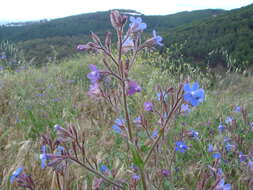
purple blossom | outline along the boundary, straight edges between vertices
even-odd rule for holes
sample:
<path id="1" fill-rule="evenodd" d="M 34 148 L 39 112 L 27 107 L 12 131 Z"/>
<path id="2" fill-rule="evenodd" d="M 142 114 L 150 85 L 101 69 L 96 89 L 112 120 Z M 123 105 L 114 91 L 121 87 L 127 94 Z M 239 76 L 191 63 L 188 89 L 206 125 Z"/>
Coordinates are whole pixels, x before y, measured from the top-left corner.
<path id="1" fill-rule="evenodd" d="M 201 102 L 203 102 L 205 97 L 205 93 L 203 89 L 198 87 L 200 86 L 199 85 L 196 81 L 191 87 L 189 83 L 186 83 L 184 86 L 184 96 L 183 96 L 185 101 L 189 103 L 194 107 L 194 106 L 198 106 Z"/>
<path id="2" fill-rule="evenodd" d="M 123 45 L 122 43 L 123 48 L 130 48 L 134 46 L 134 42 L 132 38 L 130 37 L 125 38 L 127 39 L 124 39 Z"/>
<path id="3" fill-rule="evenodd" d="M 19 168 L 17 168 L 12 174 L 10 178 L 10 182 L 13 184 L 16 178 L 18 178 L 21 174 L 23 170 L 23 168 L 21 167 Z"/>
<path id="4" fill-rule="evenodd" d="M 175 145 L 175 151 L 178 151 L 184 153 L 188 148 L 188 146 L 182 141 L 177 141 Z"/>
<path id="5" fill-rule="evenodd" d="M 215 188 L 215 190 L 231 190 L 231 184 L 225 184 L 225 180 L 223 179 L 222 178 Z"/>
<path id="6" fill-rule="evenodd" d="M 86 50 L 88 46 L 85 44 L 81 44 L 77 45 L 76 49 L 82 51 L 82 50 Z"/>
<path id="7" fill-rule="evenodd" d="M 141 179 L 139 175 L 135 174 L 133 174 L 132 177 L 133 180 L 138 181 Z"/>
<path id="8" fill-rule="evenodd" d="M 233 118 L 229 116 L 228 116 L 225 121 L 226 124 L 231 125 L 233 121 Z"/>
<path id="9" fill-rule="evenodd" d="M 182 104 L 181 106 L 181 110 L 183 113 L 187 113 L 191 112 L 191 110 L 188 104 Z"/>
<path id="10" fill-rule="evenodd" d="M 97 66 L 92 64 L 88 66 L 90 67 L 88 68 L 92 71 L 91 72 L 87 74 L 87 78 L 90 79 L 91 83 L 93 84 L 97 82 L 99 79 L 100 81 L 101 75 L 100 77 L 100 72 L 97 67 Z"/>
<path id="11" fill-rule="evenodd" d="M 145 111 L 149 111 L 152 112 L 153 110 L 153 103 L 151 102 L 145 102 L 144 105 L 144 109 Z"/>
<path id="12" fill-rule="evenodd" d="M 236 106 L 234 110 L 234 112 L 241 112 L 241 106 Z"/>
<path id="13" fill-rule="evenodd" d="M 42 145 L 41 152 L 43 153 L 40 154 L 41 164 L 42 169 L 43 169 L 46 167 L 47 157 L 46 153 L 47 155 L 46 150 L 46 145 Z"/>
<path id="14" fill-rule="evenodd" d="M 156 31 L 154 29 L 153 31 L 153 38 L 152 39 L 154 40 L 155 44 L 160 45 L 158 46 L 162 46 L 164 45 L 160 42 L 164 39 L 161 37 L 162 36 L 156 35 Z"/>
<path id="15" fill-rule="evenodd" d="M 245 162 L 247 158 L 247 155 L 246 155 L 241 152 L 239 152 L 239 161 L 241 162 Z"/>
<path id="16" fill-rule="evenodd" d="M 171 172 L 167 169 L 162 169 L 161 172 L 164 177 L 168 177 L 170 173 Z"/>
<path id="17" fill-rule="evenodd" d="M 132 16 L 130 16 L 130 21 L 131 23 L 129 25 L 130 27 L 133 32 L 137 32 L 145 30 L 147 28 L 147 24 L 142 22 L 142 19 L 139 17 L 136 18 Z"/>
<path id="18" fill-rule="evenodd" d="M 134 81 L 133 80 L 129 80 L 128 83 L 128 85 L 127 94 L 130 95 L 130 96 L 135 94 L 136 93 L 141 91 L 141 87 Z"/>
<path id="19" fill-rule="evenodd" d="M 218 127 L 218 130 L 221 134 L 225 129 L 225 127 L 220 123 Z"/>
<path id="20" fill-rule="evenodd" d="M 214 148 L 212 144 L 208 144 L 208 148 L 207 151 L 209 152 L 213 152 Z"/>
<path id="21" fill-rule="evenodd" d="M 232 149 L 236 146 L 229 143 L 226 143 L 225 146 L 225 148 L 228 152 L 232 150 Z"/>
<path id="22" fill-rule="evenodd" d="M 101 93 L 99 86 L 99 84 L 98 83 L 94 83 L 90 85 L 90 88 L 88 92 L 88 95 L 92 97 L 98 97 Z"/>

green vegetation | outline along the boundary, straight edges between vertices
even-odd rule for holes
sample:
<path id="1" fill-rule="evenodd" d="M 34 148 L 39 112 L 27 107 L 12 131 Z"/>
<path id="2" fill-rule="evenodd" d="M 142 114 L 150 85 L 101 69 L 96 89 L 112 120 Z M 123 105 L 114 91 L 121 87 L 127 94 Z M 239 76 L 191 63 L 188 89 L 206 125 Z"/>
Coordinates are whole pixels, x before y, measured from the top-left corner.
<path id="1" fill-rule="evenodd" d="M 16 189 L 15 186 L 9 186 L 7 182 L 14 169 L 19 166 L 26 166 L 26 172 L 32 176 L 39 189 L 48 189 L 52 187 L 56 189 L 55 178 L 51 177 L 47 171 L 41 169 L 39 157 L 40 149 L 39 136 L 44 132 L 50 134 L 54 124 L 58 123 L 64 126 L 73 125 L 84 132 L 89 153 L 96 154 L 96 159 L 106 161 L 110 168 L 122 166 L 117 164 L 121 163 L 125 155 L 120 153 L 116 150 L 121 147 L 122 140 L 110 133 L 112 123 L 118 114 L 113 112 L 107 104 L 101 101 L 94 102 L 87 96 L 88 82 L 86 76 L 89 64 L 97 64 L 100 68 L 99 57 L 82 56 L 57 65 L 53 64 L 39 69 L 30 67 L 25 70 L 18 72 L 0 71 L 0 78 L 1 82 L 0 101 L 1 118 L 0 123 L 0 150 L 2 155 L 0 159 L 0 181 L 2 185 L 0 189 Z M 206 164 L 213 158 L 205 151 L 208 143 L 217 143 L 223 141 L 216 131 L 220 121 L 225 119 L 228 115 L 236 118 L 238 127 L 248 132 L 237 132 L 242 135 L 243 145 L 240 150 L 247 153 L 251 140 L 252 132 L 250 128 L 242 122 L 242 116 L 232 111 L 237 104 L 242 106 L 247 110 L 249 122 L 253 120 L 252 94 L 253 84 L 251 75 L 246 77 L 237 73 L 217 74 L 211 77 L 199 71 L 195 72 L 191 66 L 186 66 L 180 77 L 174 68 L 170 71 L 163 71 L 147 63 L 156 62 L 153 58 L 149 60 L 139 58 L 130 75 L 143 87 L 143 93 L 135 97 L 130 106 L 132 110 L 142 110 L 144 101 L 155 96 L 153 93 L 157 83 L 168 87 L 177 85 L 178 80 L 182 81 L 189 76 L 193 80 L 199 81 L 206 92 L 206 101 L 186 117 L 181 117 L 174 123 L 169 147 L 173 150 L 173 136 L 180 134 L 182 127 L 186 129 L 193 129 L 199 132 L 204 144 L 197 144 L 195 140 L 190 140 L 191 146 L 186 155 L 178 155 L 176 166 L 180 166 L 179 171 L 170 175 L 162 189 L 176 189 L 181 188 L 196 189 L 196 185 L 202 177 L 201 173 L 207 171 Z M 247 190 L 246 181 L 241 176 L 248 176 L 246 167 L 236 161 L 229 161 L 229 166 L 222 162 L 221 167 L 228 177 L 226 181 L 241 190 Z M 73 167 L 69 176 L 71 189 L 76 189 L 82 185 L 91 188 L 92 178 L 89 174 L 79 167 Z M 235 141 L 237 137 L 230 130 L 227 134 Z M 160 64 L 171 65 L 165 60 L 161 60 Z M 116 155 L 119 160 L 111 160 Z M 232 152 L 227 158 L 232 158 Z M 216 135 L 210 137 L 211 132 Z M 156 58 L 155 53 L 152 57 Z"/>
<path id="2" fill-rule="evenodd" d="M 183 54 L 188 58 L 193 58 L 193 60 L 203 61 L 213 67 L 220 65 L 226 67 L 240 67 L 244 69 L 253 65 L 253 5 L 248 6 L 240 9 L 233 10 L 217 16 L 213 16 L 212 18 L 208 18 L 202 21 L 196 22 L 186 25 L 180 26 L 174 29 L 170 29 L 166 37 L 167 45 L 175 43 L 180 43 L 184 44 Z"/>

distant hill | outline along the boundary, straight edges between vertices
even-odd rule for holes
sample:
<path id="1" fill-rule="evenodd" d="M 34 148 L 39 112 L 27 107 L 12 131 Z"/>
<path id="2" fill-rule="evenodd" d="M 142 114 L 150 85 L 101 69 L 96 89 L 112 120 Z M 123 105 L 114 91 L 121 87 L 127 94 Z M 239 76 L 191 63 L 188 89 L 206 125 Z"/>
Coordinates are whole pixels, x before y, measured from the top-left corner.
<path id="1" fill-rule="evenodd" d="M 54 37 L 73 36 L 77 36 L 88 35 L 92 31 L 101 34 L 108 30 L 112 30 L 110 23 L 109 15 L 109 11 L 103 11 L 105 12 L 100 12 L 84 14 L 62 18 L 56 19 L 46 22 L 42 22 L 21 26 L 14 27 L 16 26 L 7 27 L 9 26 L 4 26 L 0 28 L 0 40 L 22 41 L 41 38 L 39 39 Z M 162 31 L 165 31 L 171 28 L 190 23 L 194 21 L 203 20 L 203 19 L 224 13 L 224 10 L 213 10 L 203 10 L 188 12 L 183 12 L 175 14 L 163 16 L 150 16 L 142 15 L 143 20 L 148 24 L 148 31 L 152 31 L 154 29 Z M 131 10 L 121 10 L 121 12 L 129 13 L 140 14 L 139 12 Z"/>
<path id="2" fill-rule="evenodd" d="M 184 47 L 183 52 L 185 56 L 194 60 L 200 60 L 204 61 L 212 66 L 216 66 L 217 64 L 221 64 L 225 66 L 229 66 L 226 64 L 235 64 L 235 66 L 244 67 L 253 66 L 253 3 L 252 5 L 226 12 L 222 14 L 205 19 L 205 20 L 193 22 L 188 24 L 177 26 L 179 27 L 168 29 L 167 34 L 164 36 L 166 41 L 166 45 L 169 46 L 174 43 L 183 43 Z"/>

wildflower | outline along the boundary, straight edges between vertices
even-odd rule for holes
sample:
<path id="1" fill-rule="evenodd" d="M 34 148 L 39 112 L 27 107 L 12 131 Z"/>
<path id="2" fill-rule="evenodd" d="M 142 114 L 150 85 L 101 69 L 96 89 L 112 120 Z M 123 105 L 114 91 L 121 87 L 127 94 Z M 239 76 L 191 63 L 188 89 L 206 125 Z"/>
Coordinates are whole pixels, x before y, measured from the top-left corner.
<path id="1" fill-rule="evenodd" d="M 80 44 L 78 45 L 77 45 L 76 49 L 80 51 L 85 50 L 89 48 L 86 44 Z"/>
<path id="2" fill-rule="evenodd" d="M 154 138 L 156 138 L 158 135 L 158 130 L 156 128 L 153 132 L 151 137 Z"/>
<path id="3" fill-rule="evenodd" d="M 40 153 L 41 165 L 41 166 L 43 170 L 46 166 L 47 157 L 46 152 L 46 145 L 43 145 L 41 149 L 42 153 L 41 155 Z"/>
<path id="4" fill-rule="evenodd" d="M 100 78 L 101 76 L 100 77 L 100 72 L 97 67 L 97 66 L 92 64 L 88 66 L 90 67 L 88 68 L 92 71 L 91 72 L 87 74 L 87 78 L 90 79 L 91 83 L 93 83 L 93 84 L 97 82 Z"/>
<path id="5" fill-rule="evenodd" d="M 116 133 L 121 134 L 122 130 L 121 127 L 123 127 L 125 123 L 125 120 L 121 118 L 117 118 L 114 122 L 115 123 L 112 127 L 113 131 Z"/>
<path id="6" fill-rule="evenodd" d="M 170 171 L 166 169 L 162 169 L 161 172 L 164 177 L 168 177 L 170 173 Z"/>
<path id="7" fill-rule="evenodd" d="M 123 40 L 122 49 L 123 52 L 125 53 L 132 49 L 134 46 L 134 42 L 132 38 L 131 37 L 127 37 L 127 38 Z"/>
<path id="8" fill-rule="evenodd" d="M 208 144 L 208 148 L 207 151 L 209 152 L 213 152 L 214 148 L 212 144 Z"/>
<path id="9" fill-rule="evenodd" d="M 220 123 L 218 127 L 218 130 L 221 134 L 225 129 L 225 127 Z"/>
<path id="10" fill-rule="evenodd" d="M 182 104 L 181 106 L 181 110 L 183 113 L 187 113 L 191 112 L 191 109 L 190 109 L 188 104 Z"/>
<path id="11" fill-rule="evenodd" d="M 136 174 L 134 174 L 133 176 L 132 174 L 132 179 L 136 181 L 140 180 L 140 176 Z"/>
<path id="12" fill-rule="evenodd" d="M 18 168 L 13 172 L 11 177 L 10 178 L 10 182 L 13 183 L 14 183 L 15 179 L 19 177 L 23 170 L 23 168 L 21 167 L 19 168 Z"/>
<path id="13" fill-rule="evenodd" d="M 212 155 L 214 159 L 220 159 L 221 158 L 221 154 L 218 152 L 214 153 L 212 154 L 214 155 Z"/>
<path id="14" fill-rule="evenodd" d="M 112 128 L 115 133 L 121 134 L 122 130 L 119 126 L 115 125 L 113 125 Z"/>
<path id="15" fill-rule="evenodd" d="M 194 107 L 194 106 L 198 106 L 201 102 L 203 102 L 205 95 L 204 90 L 201 88 L 199 88 L 199 85 L 197 82 L 193 83 L 192 88 L 189 83 L 186 83 L 184 86 L 184 100 L 189 103 Z"/>
<path id="16" fill-rule="evenodd" d="M 225 123 L 229 125 L 230 124 L 231 125 L 233 121 L 233 118 L 229 116 L 228 116 L 225 121 Z"/>
<path id="17" fill-rule="evenodd" d="M 134 95 L 136 93 L 141 91 L 141 87 L 134 81 L 133 80 L 129 80 L 127 86 L 128 86 L 127 93 L 129 95 Z"/>
<path id="18" fill-rule="evenodd" d="M 142 123 L 142 121 L 141 116 L 136 117 L 133 121 L 134 124 L 136 124 L 136 126 L 140 127 Z"/>
<path id="19" fill-rule="evenodd" d="M 232 148 L 234 148 L 236 146 L 229 143 L 226 143 L 225 146 L 225 148 L 228 152 L 232 150 Z"/>
<path id="20" fill-rule="evenodd" d="M 239 161 L 242 162 L 246 161 L 247 157 L 247 155 L 246 155 L 241 152 L 239 152 Z"/>
<path id="21" fill-rule="evenodd" d="M 176 143 L 175 150 L 183 153 L 188 149 L 188 146 L 182 141 L 177 141 Z"/>
<path id="22" fill-rule="evenodd" d="M 218 168 L 217 173 L 218 176 L 222 176 L 223 174 L 223 172 L 221 168 Z"/>
<path id="23" fill-rule="evenodd" d="M 144 110 L 147 111 L 151 111 L 152 113 L 153 109 L 153 103 L 151 102 L 145 102 L 144 105 Z"/>
<path id="24" fill-rule="evenodd" d="M 103 174 L 104 173 L 110 170 L 108 168 L 106 165 L 101 165 L 100 170 Z"/>
<path id="25" fill-rule="evenodd" d="M 136 18 L 132 16 L 130 16 L 130 21 L 131 23 L 129 25 L 131 29 L 133 32 L 137 32 L 145 30 L 147 28 L 147 24 L 142 22 L 142 21 L 141 17 L 138 17 Z"/>
<path id="26" fill-rule="evenodd" d="M 88 90 L 88 95 L 92 97 L 98 97 L 101 93 L 101 91 L 99 87 L 98 83 L 93 83 L 95 84 L 91 84 L 90 87 L 89 92 Z"/>
<path id="27" fill-rule="evenodd" d="M 193 139 L 198 139 L 199 135 L 199 133 L 198 132 L 194 130 L 190 130 L 188 133 L 190 137 L 195 138 Z"/>
<path id="28" fill-rule="evenodd" d="M 225 184 L 225 180 L 223 179 L 221 179 L 219 183 L 217 185 L 214 190 L 231 190 L 231 184 Z"/>
<path id="29" fill-rule="evenodd" d="M 155 34 L 157 33 L 155 32 L 157 31 L 153 30 L 153 38 L 152 38 L 154 41 L 156 45 L 162 46 L 164 45 L 160 42 L 164 39 L 160 36 Z"/>
<path id="30" fill-rule="evenodd" d="M 237 106 L 234 108 L 234 112 L 241 112 L 241 106 Z"/>

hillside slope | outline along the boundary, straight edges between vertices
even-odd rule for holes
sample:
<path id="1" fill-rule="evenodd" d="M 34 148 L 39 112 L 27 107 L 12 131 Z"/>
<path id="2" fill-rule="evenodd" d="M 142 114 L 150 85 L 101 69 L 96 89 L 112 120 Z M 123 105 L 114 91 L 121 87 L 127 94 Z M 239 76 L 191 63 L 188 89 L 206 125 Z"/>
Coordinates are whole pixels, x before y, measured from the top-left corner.
<path id="1" fill-rule="evenodd" d="M 227 12 L 218 16 L 217 16 L 193 23 L 185 25 L 182 25 L 176 28 L 170 29 L 168 33 L 165 36 L 167 46 L 174 43 L 184 43 L 184 48 L 183 52 L 185 56 L 193 58 L 195 60 L 203 60 L 209 62 L 210 65 L 214 66 L 217 64 L 228 64 L 229 61 L 233 63 L 229 64 L 236 64 L 241 66 L 239 67 L 247 67 L 253 64 L 253 4 L 245 7 Z"/>

